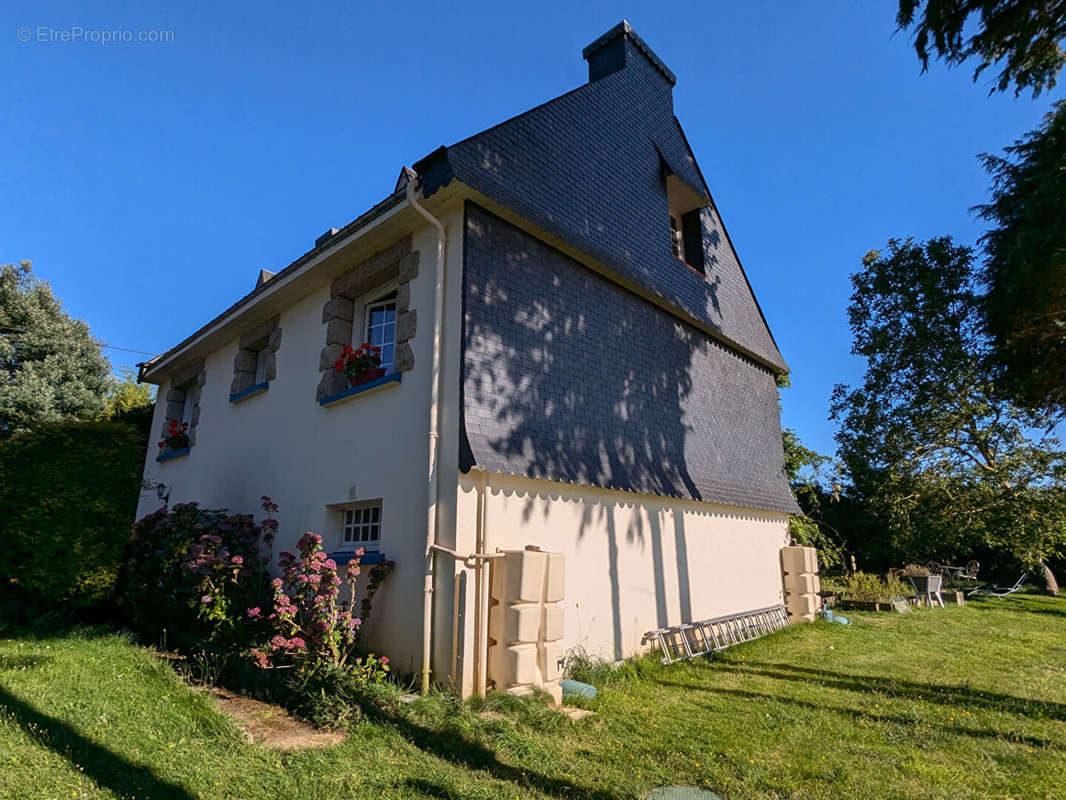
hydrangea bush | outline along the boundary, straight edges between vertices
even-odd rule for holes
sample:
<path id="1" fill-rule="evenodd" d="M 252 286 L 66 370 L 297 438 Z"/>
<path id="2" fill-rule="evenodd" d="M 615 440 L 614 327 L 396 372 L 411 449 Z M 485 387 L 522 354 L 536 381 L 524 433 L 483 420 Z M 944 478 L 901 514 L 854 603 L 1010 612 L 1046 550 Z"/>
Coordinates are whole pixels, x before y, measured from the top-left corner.
<path id="1" fill-rule="evenodd" d="M 361 570 L 360 561 L 365 551 L 360 547 L 342 570 L 321 548 L 321 536 L 308 532 L 297 543 L 297 555 L 287 551 L 280 554 L 278 563 L 284 575 L 273 580 L 273 603 L 268 615 L 258 606 L 248 607 L 247 614 L 250 619 L 265 619 L 270 623 L 273 633 L 268 645 L 251 651 L 252 658 L 261 668 L 296 668 L 301 671 L 328 670 L 343 670 L 366 682 L 380 681 L 389 670 L 388 658 L 371 655 L 362 658 L 354 656 L 358 632 L 363 621 L 354 613 L 356 583 Z"/>
<path id="2" fill-rule="evenodd" d="M 258 525 L 251 515 L 199 508 L 196 503 L 164 507 L 135 523 L 121 570 L 118 600 L 122 611 L 133 627 L 155 640 L 165 631 L 168 644 L 188 648 L 240 646 L 258 635 L 243 611 L 249 606 L 267 600 L 270 590 L 267 571 L 269 549 L 278 525 L 271 517 Z M 263 498 L 263 508 L 269 513 L 277 508 L 268 498 Z"/>
<path id="3" fill-rule="evenodd" d="M 188 545 L 182 567 L 191 585 L 191 592 L 187 602 L 209 631 L 209 639 L 221 636 L 231 637 L 244 622 L 241 614 L 250 602 L 256 602 L 262 595 L 268 561 L 258 546 L 258 537 L 252 542 L 227 540 L 217 533 L 206 533 Z M 233 552 L 231 546 L 241 547 L 241 551 Z"/>

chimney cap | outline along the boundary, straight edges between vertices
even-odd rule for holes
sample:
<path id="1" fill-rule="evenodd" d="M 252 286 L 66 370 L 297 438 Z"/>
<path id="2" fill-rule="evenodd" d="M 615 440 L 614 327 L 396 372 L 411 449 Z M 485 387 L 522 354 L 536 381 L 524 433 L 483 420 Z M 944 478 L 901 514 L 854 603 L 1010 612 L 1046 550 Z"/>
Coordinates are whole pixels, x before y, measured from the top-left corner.
<path id="1" fill-rule="evenodd" d="M 338 229 L 336 227 L 332 227 L 315 239 L 315 248 L 320 247 L 334 237 L 338 233 Z"/>
<path id="2" fill-rule="evenodd" d="M 583 59 L 588 60 L 600 50 L 609 45 L 620 37 L 629 39 L 643 54 L 668 82 L 672 88 L 676 83 L 676 76 L 633 29 L 628 20 L 624 19 L 583 49 L 582 53 Z"/>

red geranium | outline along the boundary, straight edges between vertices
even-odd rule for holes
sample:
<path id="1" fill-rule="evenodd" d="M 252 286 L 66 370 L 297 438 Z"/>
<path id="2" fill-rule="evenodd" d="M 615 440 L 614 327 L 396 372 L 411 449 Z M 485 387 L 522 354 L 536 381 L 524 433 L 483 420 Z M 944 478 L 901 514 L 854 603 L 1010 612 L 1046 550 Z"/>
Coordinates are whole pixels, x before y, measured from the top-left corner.
<path id="1" fill-rule="evenodd" d="M 381 348 L 365 342 L 355 349 L 350 345 L 345 347 L 340 357 L 334 364 L 336 371 L 344 372 L 349 381 L 353 381 L 357 379 L 368 370 L 380 368 L 381 362 L 380 354 Z"/>

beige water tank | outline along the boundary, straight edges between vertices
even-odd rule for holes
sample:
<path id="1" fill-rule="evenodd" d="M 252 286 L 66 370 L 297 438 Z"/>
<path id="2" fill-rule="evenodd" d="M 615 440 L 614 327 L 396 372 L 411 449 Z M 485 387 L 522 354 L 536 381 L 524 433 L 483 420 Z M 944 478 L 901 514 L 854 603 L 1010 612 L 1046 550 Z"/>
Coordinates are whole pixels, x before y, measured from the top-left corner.
<path id="1" fill-rule="evenodd" d="M 800 546 L 788 546 L 781 549 L 781 558 L 785 603 L 791 622 L 813 621 L 820 608 L 820 578 L 818 574 L 817 552 L 815 548 Z"/>
<path id="2" fill-rule="evenodd" d="M 522 550 L 505 551 L 503 557 L 492 560 L 490 590 L 488 676 L 498 690 L 520 693 L 536 688 L 546 691 L 558 702 L 561 698 L 560 680 L 563 652 L 559 642 L 564 636 L 564 614 L 565 560 L 562 554 L 544 552 L 532 545 Z"/>

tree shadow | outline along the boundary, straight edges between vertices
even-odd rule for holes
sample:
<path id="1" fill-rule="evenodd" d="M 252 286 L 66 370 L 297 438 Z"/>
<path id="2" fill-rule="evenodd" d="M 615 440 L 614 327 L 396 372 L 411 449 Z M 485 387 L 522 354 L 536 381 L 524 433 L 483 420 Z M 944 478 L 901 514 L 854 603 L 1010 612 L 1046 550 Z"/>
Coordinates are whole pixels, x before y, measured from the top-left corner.
<path id="1" fill-rule="evenodd" d="M 161 800 L 194 800 L 194 795 L 182 787 L 160 778 L 150 768 L 138 765 L 80 735 L 62 721 L 42 713 L 0 688 L 0 708 L 7 712 L 29 737 L 38 744 L 51 750 L 77 767 L 98 785 L 124 797 L 138 796 Z"/>
<path id="2" fill-rule="evenodd" d="M 440 731 L 421 726 L 398 712 L 368 704 L 363 710 L 366 718 L 375 723 L 390 726 L 412 745 L 425 752 L 463 768 L 483 772 L 491 777 L 525 787 L 531 787 L 548 795 L 601 800 L 616 800 L 615 794 L 544 775 L 529 768 L 520 768 L 502 762 L 491 749 L 460 734 L 445 735 Z M 442 785 L 419 781 L 419 790 L 433 797 L 450 797 L 454 794 Z"/>
<path id="3" fill-rule="evenodd" d="M 1001 693 L 981 691 L 958 685 L 924 683 L 902 679 L 828 671 L 786 664 L 751 662 L 745 661 L 743 665 L 720 661 L 715 668 L 739 674 L 756 675 L 781 680 L 804 683 L 817 683 L 824 687 L 859 692 L 875 692 L 888 696 L 943 705 L 967 705 L 1012 714 L 1066 721 L 1066 704 L 1044 700 L 1031 700 Z"/>
<path id="4" fill-rule="evenodd" d="M 1002 598 L 967 598 L 967 605 L 981 611 L 1008 611 L 1016 613 L 1035 614 L 1040 614 L 1058 617 L 1066 617 L 1066 603 L 1058 607 L 1034 606 L 1031 600 L 1024 600 L 1018 597 L 1007 596 Z M 1052 598 L 1042 598 L 1050 601 Z"/>
<path id="5" fill-rule="evenodd" d="M 771 373 L 642 298 L 470 202 L 465 211 L 463 294 L 463 344 L 459 467 L 602 488 L 662 498 L 679 498 L 751 508 L 791 510 L 793 502 L 784 474 L 777 392 Z M 620 588 L 627 584 L 627 575 L 619 575 L 619 557 L 625 555 L 612 503 L 602 526 L 608 552 L 605 578 L 612 594 L 615 657 L 622 658 Z M 625 533 L 643 543 L 649 535 L 656 584 L 655 615 L 661 623 L 675 603 L 664 595 L 667 571 L 660 520 L 648 531 L 632 525 Z M 687 562 L 679 570 L 680 607 L 686 620 L 701 611 L 692 608 L 683 525 L 675 525 L 675 550 Z M 573 533 L 579 538 L 590 534 L 583 523 Z M 533 514 L 533 504 L 526 504 L 525 519 Z"/>
<path id="6" fill-rule="evenodd" d="M 656 680 L 661 685 L 751 700 L 760 703 L 775 702 L 819 712 L 829 712 L 850 718 L 856 722 L 875 722 L 889 723 L 911 728 L 932 727 L 946 734 L 964 736 L 977 739 L 1003 740 L 1026 745 L 1033 748 L 1046 748 L 1066 753 L 1066 746 L 1051 740 L 1031 736 L 985 729 L 923 723 L 912 718 L 887 713 L 872 715 L 861 710 L 801 700 L 786 696 L 719 687 L 696 686 L 679 682 Z"/>

